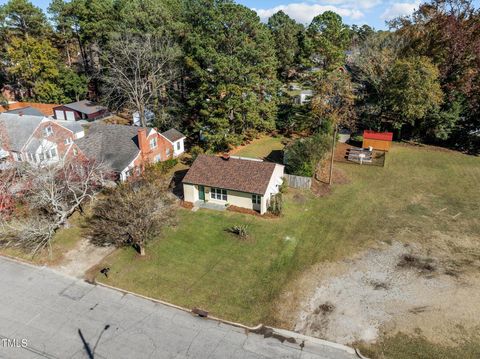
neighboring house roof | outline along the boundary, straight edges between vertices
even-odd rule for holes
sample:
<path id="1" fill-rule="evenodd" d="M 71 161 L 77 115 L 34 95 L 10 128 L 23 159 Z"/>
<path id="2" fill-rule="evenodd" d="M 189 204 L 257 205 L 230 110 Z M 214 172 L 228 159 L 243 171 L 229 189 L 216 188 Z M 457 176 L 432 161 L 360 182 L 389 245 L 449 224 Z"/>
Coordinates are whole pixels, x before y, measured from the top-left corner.
<path id="1" fill-rule="evenodd" d="M 86 114 L 92 114 L 97 112 L 106 110 L 106 107 L 95 104 L 95 103 L 88 100 L 84 100 L 72 103 L 63 105 L 65 107 L 72 109 L 72 110 Z"/>
<path id="2" fill-rule="evenodd" d="M 93 159 L 103 164 L 111 170 L 115 172 L 121 172 L 137 157 L 140 151 L 138 141 L 138 131 L 139 127 L 121 125 L 97 124 L 93 124 L 87 129 L 85 137 L 74 141 L 80 149 L 88 158 Z"/>
<path id="3" fill-rule="evenodd" d="M 38 126 L 42 121 L 44 117 L 34 116 L 20 116 L 17 114 L 12 114 L 2 113 L 0 116 L 0 131 L 5 131 L 8 141 L 9 149 L 13 151 L 20 152 L 30 137 Z"/>
<path id="4" fill-rule="evenodd" d="M 56 123 L 67 129 L 71 131 L 75 134 L 84 131 L 84 129 L 81 123 L 75 121 L 57 120 L 53 120 L 50 122 Z"/>
<path id="5" fill-rule="evenodd" d="M 174 142 L 186 137 L 183 134 L 177 130 L 173 128 L 160 134 L 170 141 L 170 142 Z"/>
<path id="6" fill-rule="evenodd" d="M 393 137 L 393 133 L 391 132 L 377 132 L 369 130 L 364 130 L 363 137 L 365 139 L 370 139 L 388 141 L 392 141 Z"/>
<path id="7" fill-rule="evenodd" d="M 54 112 L 53 108 L 54 108 L 61 105 L 55 104 L 34 103 L 28 102 L 13 102 L 6 105 L 0 105 L 0 113 L 3 112 L 15 110 L 20 109 L 24 109 L 28 107 L 38 110 L 42 115 L 47 116 L 52 116 Z"/>
<path id="8" fill-rule="evenodd" d="M 182 183 L 201 185 L 263 195 L 267 190 L 268 186 L 276 165 L 275 163 L 270 162 L 233 158 L 231 157 L 227 160 L 221 157 L 205 155 L 199 155 L 196 159 L 184 178 Z"/>
<path id="9" fill-rule="evenodd" d="M 32 107 L 22 107 L 24 108 L 12 109 L 14 110 L 5 111 L 5 113 L 9 113 L 13 114 L 24 115 L 39 116 L 43 117 L 44 115 L 43 113 L 36 109 Z"/>

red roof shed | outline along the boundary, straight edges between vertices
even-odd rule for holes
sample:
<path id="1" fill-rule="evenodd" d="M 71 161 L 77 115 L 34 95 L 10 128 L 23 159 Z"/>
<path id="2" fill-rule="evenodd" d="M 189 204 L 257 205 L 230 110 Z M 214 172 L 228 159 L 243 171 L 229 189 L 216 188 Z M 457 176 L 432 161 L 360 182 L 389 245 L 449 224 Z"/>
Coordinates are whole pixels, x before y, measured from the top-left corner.
<path id="1" fill-rule="evenodd" d="M 378 150 L 389 151 L 393 137 L 393 132 L 377 132 L 369 130 L 364 130 L 363 137 L 363 148 L 371 147 Z"/>

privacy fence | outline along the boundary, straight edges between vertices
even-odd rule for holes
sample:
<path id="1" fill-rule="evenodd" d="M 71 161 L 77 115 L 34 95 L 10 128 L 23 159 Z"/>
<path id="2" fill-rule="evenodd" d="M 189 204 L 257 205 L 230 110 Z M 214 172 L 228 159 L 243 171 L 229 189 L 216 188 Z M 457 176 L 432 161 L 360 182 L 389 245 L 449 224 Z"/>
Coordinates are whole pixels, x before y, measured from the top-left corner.
<path id="1" fill-rule="evenodd" d="M 303 189 L 310 189 L 312 182 L 312 178 L 310 177 L 306 177 L 293 175 L 285 174 L 284 176 L 286 180 L 289 187 Z"/>

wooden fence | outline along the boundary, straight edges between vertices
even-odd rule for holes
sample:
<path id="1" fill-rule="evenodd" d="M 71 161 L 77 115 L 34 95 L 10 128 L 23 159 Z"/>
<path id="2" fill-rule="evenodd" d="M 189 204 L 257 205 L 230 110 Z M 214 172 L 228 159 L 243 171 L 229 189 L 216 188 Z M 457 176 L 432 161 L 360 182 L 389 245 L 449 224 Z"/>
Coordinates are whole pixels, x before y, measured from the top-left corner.
<path id="1" fill-rule="evenodd" d="M 287 181 L 288 186 L 294 188 L 306 189 L 310 189 L 312 181 L 312 177 L 306 177 L 293 175 L 285 174 L 284 176 L 286 181 Z"/>

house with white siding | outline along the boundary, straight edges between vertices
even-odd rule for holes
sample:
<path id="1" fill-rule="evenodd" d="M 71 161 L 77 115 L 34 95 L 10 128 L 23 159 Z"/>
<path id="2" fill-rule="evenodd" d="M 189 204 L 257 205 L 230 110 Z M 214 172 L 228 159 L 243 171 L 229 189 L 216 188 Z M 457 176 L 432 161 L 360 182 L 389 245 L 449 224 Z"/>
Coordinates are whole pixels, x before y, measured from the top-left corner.
<path id="1" fill-rule="evenodd" d="M 199 155 L 190 168 L 183 180 L 184 200 L 195 204 L 206 202 L 228 206 L 230 205 L 254 210 L 262 214 L 266 213 L 272 196 L 278 193 L 283 182 L 284 166 L 279 164 L 256 159 L 231 156 L 226 155 L 221 157 L 208 155 Z"/>

